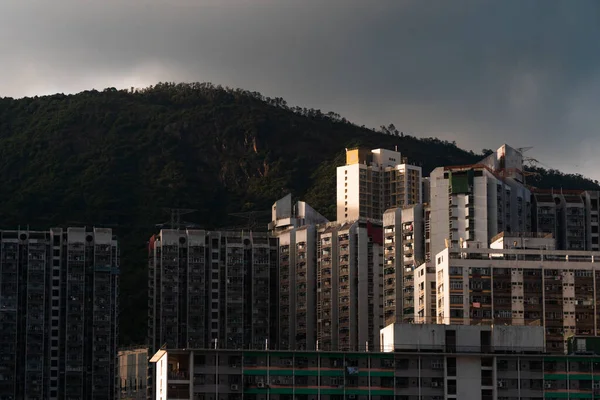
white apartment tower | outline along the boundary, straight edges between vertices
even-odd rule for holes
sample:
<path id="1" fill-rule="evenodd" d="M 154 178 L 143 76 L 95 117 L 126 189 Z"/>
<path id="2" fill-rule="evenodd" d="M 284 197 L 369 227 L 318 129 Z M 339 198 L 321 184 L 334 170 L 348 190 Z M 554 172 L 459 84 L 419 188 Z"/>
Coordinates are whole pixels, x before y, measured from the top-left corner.
<path id="1" fill-rule="evenodd" d="M 283 350 L 314 350 L 316 345 L 316 303 L 317 299 L 316 276 L 316 224 L 328 223 L 327 219 L 321 215 L 304 202 L 298 202 L 292 206 L 292 197 L 288 195 L 275 203 L 272 208 L 272 221 L 269 225 L 270 234 L 279 239 L 279 271 L 278 334 L 279 338 L 278 349 Z"/>
<path id="2" fill-rule="evenodd" d="M 422 172 L 420 167 L 408 164 L 406 159 L 402 157 L 400 152 L 382 149 L 369 150 L 359 148 L 355 149 L 346 149 L 346 165 L 337 168 L 337 222 L 352 221 L 362 218 L 381 220 L 384 211 L 389 208 L 402 207 L 422 202 Z"/>
<path id="3" fill-rule="evenodd" d="M 482 165 L 465 166 L 436 168 L 431 175 L 431 253 L 435 254 L 444 249 L 447 243 L 457 245 L 461 239 L 465 241 L 476 241 L 487 245 L 494 236 L 501 232 L 531 232 L 531 193 L 526 187 L 511 178 L 503 178 Z"/>

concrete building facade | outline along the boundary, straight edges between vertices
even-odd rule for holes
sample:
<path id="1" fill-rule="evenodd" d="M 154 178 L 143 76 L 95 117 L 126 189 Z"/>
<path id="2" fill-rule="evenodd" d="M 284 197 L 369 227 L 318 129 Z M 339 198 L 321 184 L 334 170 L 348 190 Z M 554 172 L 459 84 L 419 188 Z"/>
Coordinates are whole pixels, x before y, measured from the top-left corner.
<path id="1" fill-rule="evenodd" d="M 539 327 L 464 327 L 402 324 L 391 328 L 401 338 L 408 337 L 416 341 L 407 348 L 400 346 L 388 352 L 266 351 L 234 350 L 161 350 L 150 360 L 157 365 L 156 381 L 163 383 L 156 391 L 156 399 L 223 400 L 395 400 L 472 399 L 495 400 L 517 399 L 540 400 L 546 398 L 594 398 L 597 393 L 597 372 L 600 367 L 600 355 L 591 351 L 586 354 L 550 355 L 543 353 L 543 330 Z"/>
<path id="2" fill-rule="evenodd" d="M 316 345 L 317 297 L 316 249 L 317 237 L 317 224 L 328 223 L 326 219 L 304 202 L 298 202 L 292 207 L 291 194 L 274 203 L 272 210 L 272 221 L 269 225 L 270 234 L 278 239 L 279 251 L 279 316 L 278 349 L 295 350 L 314 350 Z"/>
<path id="3" fill-rule="evenodd" d="M 206 348 L 212 346 L 216 340 L 221 348 L 263 348 L 267 340 L 274 342 L 277 336 L 277 315 L 278 251 L 277 240 L 264 234 L 248 232 L 163 229 L 149 240 L 149 325 L 148 336 L 151 352 L 165 345 L 172 348 L 185 347 L 197 347 Z"/>
<path id="4" fill-rule="evenodd" d="M 600 193 L 596 191 L 562 190 L 544 190 L 536 189 L 533 193 L 533 231 L 543 233 L 551 233 L 556 240 L 556 248 L 562 250 L 583 250 L 596 251 L 600 250 L 599 237 L 599 225 L 598 214 Z"/>
<path id="5" fill-rule="evenodd" d="M 416 267 L 425 261 L 424 207 L 421 203 L 410 207 L 390 209 L 383 214 L 384 244 L 383 276 L 384 280 L 383 294 L 384 320 L 385 325 L 397 322 L 411 322 L 414 318 L 414 271 Z"/>
<path id="6" fill-rule="evenodd" d="M 383 248 L 383 237 L 381 224 L 360 220 L 341 224 L 333 223 L 318 226 L 317 238 L 317 338 L 319 349 L 326 350 L 352 351 L 367 348 L 377 348 L 379 344 L 378 330 L 383 326 L 383 307 L 381 303 L 383 282 L 381 267 Z"/>
<path id="7" fill-rule="evenodd" d="M 525 186 L 509 177 L 505 179 L 484 165 L 465 166 L 436 168 L 431 174 L 431 204 L 430 225 L 434 227 L 431 231 L 431 254 L 436 254 L 446 247 L 446 241 L 457 246 L 461 240 L 481 242 L 485 247 L 495 235 L 501 232 L 531 232 L 531 193 Z"/>
<path id="8" fill-rule="evenodd" d="M 95 228 L 91 230 L 84 228 L 53 228 L 48 231 L 32 231 L 26 230 L 0 231 L 0 399 L 28 399 L 114 399 L 116 395 L 116 374 L 117 364 L 119 252 L 117 241 L 110 229 Z"/>
<path id="9" fill-rule="evenodd" d="M 119 399 L 124 400 L 141 400 L 147 398 L 147 388 L 149 356 L 147 347 L 138 347 L 132 348 L 122 349 L 118 351 L 118 368 L 119 390 Z"/>
<path id="10" fill-rule="evenodd" d="M 396 151 L 381 149 L 369 150 L 361 148 L 357 149 L 346 149 L 346 165 L 337 168 L 337 222 L 357 220 L 363 218 L 380 220 L 385 210 L 390 208 L 407 206 L 413 204 L 418 204 L 422 202 L 422 172 L 420 167 L 411 165 Z"/>
<path id="11" fill-rule="evenodd" d="M 600 328 L 597 305 L 600 300 L 600 253 L 533 249 L 495 249 L 477 248 L 476 243 L 469 243 L 466 248 L 448 248 L 437 254 L 435 261 L 437 294 L 437 323 L 444 324 L 539 325 L 544 327 L 546 348 L 548 352 L 564 352 L 568 337 L 573 335 L 596 336 Z"/>
<path id="12" fill-rule="evenodd" d="M 414 323 L 419 324 L 432 324 L 437 322 L 436 313 L 437 296 L 436 293 L 436 270 L 434 264 L 430 261 L 419 266 L 414 272 L 414 290 L 415 308 Z"/>

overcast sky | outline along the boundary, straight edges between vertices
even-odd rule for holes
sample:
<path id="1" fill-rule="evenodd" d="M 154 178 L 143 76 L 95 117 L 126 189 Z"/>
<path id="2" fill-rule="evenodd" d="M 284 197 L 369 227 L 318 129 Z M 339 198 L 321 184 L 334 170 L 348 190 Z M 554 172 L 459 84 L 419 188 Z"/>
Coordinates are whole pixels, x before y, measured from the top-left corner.
<path id="1" fill-rule="evenodd" d="M 161 81 L 202 81 L 259 91 L 271 97 L 284 97 L 290 104 L 335 111 L 355 122 L 372 127 L 393 123 L 401 131 L 453 140 L 466 149 L 495 148 L 506 142 L 516 147 L 535 146 L 527 154 L 551 167 L 600 179 L 600 107 L 600 2 L 595 0 L 506 0 L 496 1 L 472 0 L 143 0 L 1 0 L 0 17 L 0 96 L 21 97 L 59 92 L 70 93 L 92 88 L 146 86 Z"/>

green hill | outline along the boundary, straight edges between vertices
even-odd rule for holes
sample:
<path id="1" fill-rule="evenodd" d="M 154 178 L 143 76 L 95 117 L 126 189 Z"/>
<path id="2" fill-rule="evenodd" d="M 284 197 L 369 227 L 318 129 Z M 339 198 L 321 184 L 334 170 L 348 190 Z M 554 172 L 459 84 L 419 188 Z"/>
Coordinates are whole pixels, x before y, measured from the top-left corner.
<path id="1" fill-rule="evenodd" d="M 32 229 L 46 229 L 52 226 L 87 225 L 112 227 L 121 240 L 122 270 L 121 290 L 122 344 L 144 341 L 147 303 L 144 285 L 146 278 L 146 241 L 159 224 L 170 219 L 162 208 L 191 208 L 199 210 L 185 218 L 207 229 L 244 224 L 230 213 L 268 210 L 275 200 L 290 192 L 306 201 L 331 219 L 335 219 L 335 166 L 343 161 L 344 147 L 359 145 L 398 149 L 412 161 L 419 163 L 427 174 L 436 166 L 473 163 L 483 156 L 459 149 L 454 144 L 430 138 L 419 138 L 399 133 L 391 126 L 375 131 L 354 125 L 334 113 L 324 113 L 318 110 L 289 107 L 282 98 L 271 99 L 254 92 L 216 87 L 210 84 L 160 84 L 140 91 L 88 91 L 73 95 L 57 95 L 18 99 L 0 98 L 0 227 L 7 230 L 28 225 Z M 598 188 L 598 184 L 579 176 L 539 170 L 540 174 L 529 179 L 546 187 L 581 188 Z"/>

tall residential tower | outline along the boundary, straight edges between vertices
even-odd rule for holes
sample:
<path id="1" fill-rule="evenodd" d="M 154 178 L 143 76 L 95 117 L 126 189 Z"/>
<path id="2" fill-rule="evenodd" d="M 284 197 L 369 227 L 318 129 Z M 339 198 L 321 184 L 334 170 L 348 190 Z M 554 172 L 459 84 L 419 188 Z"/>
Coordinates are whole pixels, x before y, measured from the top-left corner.
<path id="1" fill-rule="evenodd" d="M 117 242 L 110 229 L 54 228 L 49 231 L 0 231 L 0 399 L 41 399 L 115 399 L 116 391 L 119 252 Z"/>
<path id="2" fill-rule="evenodd" d="M 421 167 L 411 165 L 396 151 L 381 149 L 370 150 L 360 148 L 356 149 L 346 149 L 346 164 L 337 168 L 337 222 L 357 220 L 363 218 L 381 220 L 384 211 L 390 208 L 407 206 L 422 203 L 422 174 Z"/>

